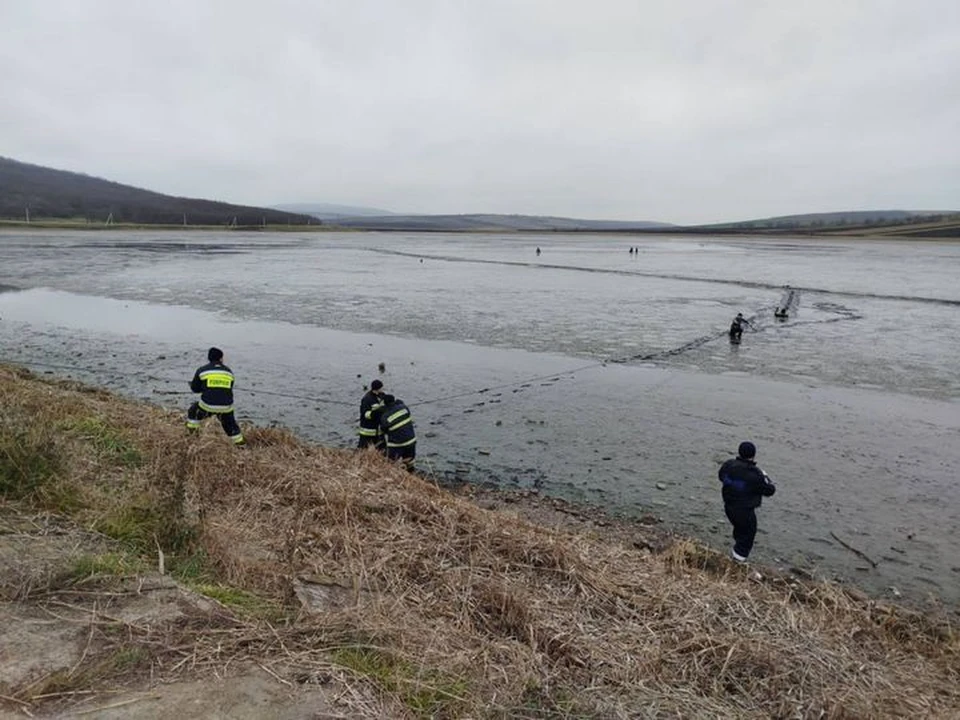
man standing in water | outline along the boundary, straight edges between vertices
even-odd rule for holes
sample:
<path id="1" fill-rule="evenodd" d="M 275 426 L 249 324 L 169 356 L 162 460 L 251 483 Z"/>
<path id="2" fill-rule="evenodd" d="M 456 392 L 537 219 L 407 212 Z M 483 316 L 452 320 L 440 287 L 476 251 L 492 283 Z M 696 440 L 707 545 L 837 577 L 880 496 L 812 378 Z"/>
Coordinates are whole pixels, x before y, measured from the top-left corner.
<path id="1" fill-rule="evenodd" d="M 727 460 L 721 467 L 718 474 L 722 487 L 722 494 L 726 514 L 733 527 L 734 546 L 731 550 L 731 558 L 740 563 L 745 563 L 752 549 L 757 529 L 756 508 L 760 507 L 763 497 L 773 496 L 776 489 L 768 476 L 755 463 L 756 447 L 752 442 L 746 441 L 739 444 L 738 457 Z"/>
<path id="2" fill-rule="evenodd" d="M 191 433 L 196 433 L 199 429 L 202 421 L 212 415 L 217 416 L 225 432 L 235 445 L 241 446 L 246 443 L 234 415 L 233 394 L 234 377 L 232 371 L 223 363 L 224 355 L 222 350 L 213 346 L 208 352 L 208 364 L 197 369 L 190 383 L 192 392 L 201 394 L 200 399 L 188 408 L 186 426 Z"/>
<path id="3" fill-rule="evenodd" d="M 742 313 L 738 313 L 731 325 L 729 332 L 730 339 L 739 343 L 743 330 L 743 325 L 750 323 L 743 317 Z"/>
<path id="4" fill-rule="evenodd" d="M 364 394 L 361 400 L 358 433 L 358 448 L 362 449 L 372 445 L 380 449 L 383 443 L 379 422 L 379 414 L 383 406 L 383 383 L 378 379 L 374 379 L 370 385 L 370 390 Z"/>
<path id="5" fill-rule="evenodd" d="M 410 411 L 403 402 L 392 395 L 384 395 L 383 400 L 384 405 L 380 412 L 379 422 L 386 439 L 386 453 L 389 460 L 400 460 L 408 470 L 413 471 L 416 454 L 416 434 Z"/>

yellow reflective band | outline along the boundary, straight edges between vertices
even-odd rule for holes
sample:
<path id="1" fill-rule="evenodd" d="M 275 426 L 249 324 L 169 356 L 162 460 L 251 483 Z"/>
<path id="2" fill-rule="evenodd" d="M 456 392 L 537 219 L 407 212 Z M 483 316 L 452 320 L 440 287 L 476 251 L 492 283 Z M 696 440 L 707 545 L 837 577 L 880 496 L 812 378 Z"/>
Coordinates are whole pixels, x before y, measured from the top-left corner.
<path id="1" fill-rule="evenodd" d="M 387 417 L 387 423 L 391 423 L 394 420 L 398 418 L 403 416 L 404 414 L 408 414 L 408 410 L 403 409 Z"/>
<path id="2" fill-rule="evenodd" d="M 206 384 L 208 388 L 225 388 L 229 389 L 232 385 L 234 381 L 232 374 L 224 372 L 213 372 L 210 371 L 201 373 L 200 377 Z"/>
<path id="3" fill-rule="evenodd" d="M 357 433 L 362 436 L 375 436 L 380 433 L 375 429 L 359 428 Z"/>
<path id="4" fill-rule="evenodd" d="M 387 447 L 397 448 L 401 447 L 405 447 L 413 444 L 416 442 L 416 438 L 412 439 L 402 443 L 395 443 L 387 442 Z"/>
<path id="5" fill-rule="evenodd" d="M 412 417 L 407 417 L 406 419 L 394 425 L 388 426 L 388 432 L 391 432 L 412 422 Z"/>
<path id="6" fill-rule="evenodd" d="M 187 420 L 186 422 L 186 426 L 187 428 L 196 429 L 200 427 L 201 425 L 199 421 Z"/>
<path id="7" fill-rule="evenodd" d="M 233 377 L 232 373 L 223 369 L 210 369 L 204 371 L 200 373 L 200 378 L 203 379 L 212 376 L 224 376 L 228 377 L 232 379 Z"/>
<path id="8" fill-rule="evenodd" d="M 240 435 L 230 436 L 231 440 L 236 444 L 239 444 L 244 442 L 244 438 L 242 434 L 238 434 Z"/>
<path id="9" fill-rule="evenodd" d="M 221 406 L 213 406 L 201 401 L 198 402 L 199 407 L 207 412 L 215 414 L 221 414 L 231 412 L 233 411 L 233 405 Z"/>

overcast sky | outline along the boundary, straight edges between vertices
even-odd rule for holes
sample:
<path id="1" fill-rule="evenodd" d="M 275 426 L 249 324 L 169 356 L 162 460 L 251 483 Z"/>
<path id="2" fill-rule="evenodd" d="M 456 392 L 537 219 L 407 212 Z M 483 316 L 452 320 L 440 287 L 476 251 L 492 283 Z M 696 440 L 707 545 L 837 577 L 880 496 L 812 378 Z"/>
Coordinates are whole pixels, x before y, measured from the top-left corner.
<path id="1" fill-rule="evenodd" d="M 845 209 L 960 209 L 960 0 L 260 0 L 163 0 L 0 0 L 0 156 L 90 174 L 166 193 L 257 205 L 317 201 L 422 213 L 494 212 L 693 223 Z"/>

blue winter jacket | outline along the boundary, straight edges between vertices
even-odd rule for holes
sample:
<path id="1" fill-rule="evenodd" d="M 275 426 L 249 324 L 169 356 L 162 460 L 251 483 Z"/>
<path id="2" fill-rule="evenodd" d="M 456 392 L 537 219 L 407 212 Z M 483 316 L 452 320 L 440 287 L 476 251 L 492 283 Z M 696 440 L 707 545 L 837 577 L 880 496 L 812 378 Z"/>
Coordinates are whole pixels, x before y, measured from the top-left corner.
<path id="1" fill-rule="evenodd" d="M 718 475 L 719 479 L 722 484 L 722 495 L 725 505 L 736 508 L 756 508 L 761 505 L 762 497 L 771 496 L 775 493 L 776 489 L 765 473 L 756 465 L 755 461 L 738 457 L 726 461 L 719 470 Z"/>

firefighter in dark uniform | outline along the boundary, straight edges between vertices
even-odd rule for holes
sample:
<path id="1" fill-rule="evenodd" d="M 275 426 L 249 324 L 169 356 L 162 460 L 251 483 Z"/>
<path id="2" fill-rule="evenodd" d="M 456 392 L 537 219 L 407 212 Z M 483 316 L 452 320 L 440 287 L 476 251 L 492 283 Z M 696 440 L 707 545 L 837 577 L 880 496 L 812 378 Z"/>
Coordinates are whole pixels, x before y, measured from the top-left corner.
<path id="1" fill-rule="evenodd" d="M 190 383 L 191 390 L 195 393 L 200 393 L 200 399 L 188 408 L 186 426 L 191 433 L 197 432 L 203 420 L 211 416 L 217 416 L 225 432 L 235 445 L 241 446 L 246 443 L 234 415 L 233 398 L 234 376 L 230 368 L 223 364 L 223 351 L 213 346 L 208 352 L 209 363 L 197 369 Z"/>
<path id="2" fill-rule="evenodd" d="M 733 527 L 734 546 L 731 550 L 731 558 L 740 563 L 746 562 L 753 546 L 757 529 L 756 508 L 761 506 L 762 498 L 774 495 L 776 489 L 765 472 L 755 463 L 756 447 L 752 442 L 746 441 L 739 444 L 737 457 L 726 461 L 719 470 L 718 475 L 722 485 L 722 496 L 727 517 Z"/>
<path id="3" fill-rule="evenodd" d="M 411 414 L 406 405 L 400 400 L 391 395 L 384 395 L 383 400 L 384 404 L 380 412 L 379 422 L 386 439 L 385 443 L 387 458 L 393 460 L 400 460 L 408 470 L 413 470 L 416 453 L 416 438 L 415 429 Z"/>
<path id="4" fill-rule="evenodd" d="M 380 429 L 379 418 L 380 412 L 383 406 L 383 384 L 378 378 L 371 382 L 369 391 L 364 394 L 361 400 L 358 433 L 358 448 L 362 449 L 372 445 L 379 449 L 383 448 L 384 439 Z"/>

